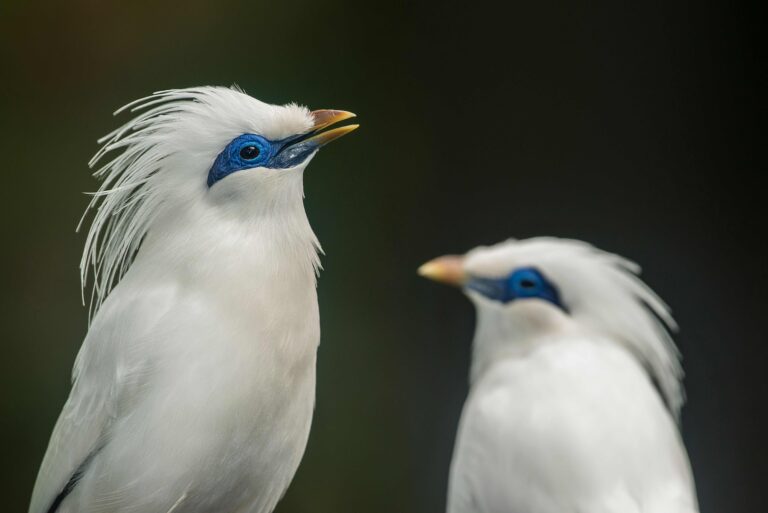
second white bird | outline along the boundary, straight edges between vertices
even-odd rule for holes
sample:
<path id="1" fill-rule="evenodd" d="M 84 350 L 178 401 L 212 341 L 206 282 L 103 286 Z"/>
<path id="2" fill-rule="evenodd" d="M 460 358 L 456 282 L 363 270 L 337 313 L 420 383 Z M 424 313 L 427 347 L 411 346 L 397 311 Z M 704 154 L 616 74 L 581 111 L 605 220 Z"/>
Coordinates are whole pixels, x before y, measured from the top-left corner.
<path id="1" fill-rule="evenodd" d="M 442 257 L 423 265 L 419 272 L 428 278 L 462 287 L 476 306 L 477 324 L 473 346 L 470 392 L 462 414 L 451 467 L 448 502 L 448 513 L 695 513 L 698 509 L 689 462 L 675 423 L 683 400 L 678 353 L 664 325 L 675 326 L 663 302 L 635 275 L 639 268 L 625 259 L 577 241 L 541 237 L 477 248 L 464 256 Z"/>

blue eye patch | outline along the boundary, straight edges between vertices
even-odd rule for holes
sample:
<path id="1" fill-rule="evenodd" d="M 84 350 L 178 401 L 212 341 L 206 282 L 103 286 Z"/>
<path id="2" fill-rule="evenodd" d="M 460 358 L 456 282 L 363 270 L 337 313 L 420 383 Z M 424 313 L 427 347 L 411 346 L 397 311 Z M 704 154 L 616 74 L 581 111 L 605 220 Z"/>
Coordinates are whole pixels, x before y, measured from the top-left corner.
<path id="1" fill-rule="evenodd" d="M 472 277 L 467 283 L 467 288 L 475 291 L 490 299 L 504 303 L 508 303 L 516 300 L 536 298 L 547 301 L 567 312 L 567 308 L 562 303 L 558 289 L 537 269 L 533 267 L 522 267 L 515 270 L 505 277 L 499 278 L 484 278 Z"/>
<path id="2" fill-rule="evenodd" d="M 262 136 L 255 134 L 244 134 L 237 137 L 230 142 L 216 158 L 208 174 L 207 184 L 210 188 L 218 181 L 235 172 L 256 167 L 262 167 L 274 169 L 284 169 L 293 167 L 300 164 L 321 146 L 316 139 L 309 139 L 314 133 L 308 133 L 274 141 L 269 140 Z"/>

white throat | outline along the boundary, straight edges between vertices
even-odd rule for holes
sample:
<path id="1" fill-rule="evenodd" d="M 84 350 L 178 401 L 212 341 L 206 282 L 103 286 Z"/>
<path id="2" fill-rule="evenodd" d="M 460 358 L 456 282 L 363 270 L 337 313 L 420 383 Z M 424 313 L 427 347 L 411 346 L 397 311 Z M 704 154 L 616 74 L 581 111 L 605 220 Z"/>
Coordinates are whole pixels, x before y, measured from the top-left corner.
<path id="1" fill-rule="evenodd" d="M 212 199 L 218 203 L 213 205 L 198 201 L 165 205 L 150 228 L 138 254 L 126 278 L 155 283 L 171 279 L 186 287 L 198 288 L 235 311 L 254 312 L 294 311 L 290 304 L 315 300 L 316 273 L 319 266 L 319 244 L 311 228 L 303 206 L 301 170 L 290 170 L 283 176 L 261 176 L 258 184 L 235 182 L 247 180 L 248 176 L 239 177 L 235 175 L 222 182 L 229 190 L 213 191 L 229 197 Z M 249 186 L 251 198 L 235 197 L 228 191 L 238 191 L 238 184 L 242 190 Z M 279 188 L 279 190 L 254 189 L 254 185 Z"/>
<path id="2" fill-rule="evenodd" d="M 550 343 L 564 336 L 576 334 L 582 332 L 578 325 L 551 305 L 541 300 L 527 300 L 505 305 L 485 298 L 475 293 L 469 294 L 476 307 L 477 317 L 473 346 L 473 353 L 470 374 L 470 384 L 475 383 L 495 362 L 509 358 L 522 358 L 543 345 Z"/>

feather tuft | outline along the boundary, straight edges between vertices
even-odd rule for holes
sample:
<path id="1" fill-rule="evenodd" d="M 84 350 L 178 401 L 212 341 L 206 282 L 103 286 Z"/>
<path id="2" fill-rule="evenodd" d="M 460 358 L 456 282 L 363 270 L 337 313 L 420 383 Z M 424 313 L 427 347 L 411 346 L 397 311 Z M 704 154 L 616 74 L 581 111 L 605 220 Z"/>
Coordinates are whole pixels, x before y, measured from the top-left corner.
<path id="1" fill-rule="evenodd" d="M 98 140 L 101 147 L 89 162 L 89 167 L 95 168 L 99 162 L 107 161 L 92 174 L 102 182 L 98 190 L 90 194 L 92 198 L 77 227 L 78 232 L 82 229 L 90 212 L 94 212 L 80 264 L 83 303 L 89 298 L 89 318 L 93 317 L 109 293 L 128 269 L 162 200 L 159 193 L 150 184 L 153 176 L 161 169 L 163 162 L 174 151 L 167 143 L 184 113 L 200 116 L 200 106 L 218 101 L 228 102 L 242 111 L 242 104 L 247 101 L 257 102 L 240 91 L 226 88 L 201 87 L 197 88 L 164 90 L 131 102 L 115 111 L 115 116 L 125 112 L 141 113 L 118 128 Z M 90 281 L 90 294 L 85 293 Z M 112 152 L 120 152 L 110 159 Z"/>

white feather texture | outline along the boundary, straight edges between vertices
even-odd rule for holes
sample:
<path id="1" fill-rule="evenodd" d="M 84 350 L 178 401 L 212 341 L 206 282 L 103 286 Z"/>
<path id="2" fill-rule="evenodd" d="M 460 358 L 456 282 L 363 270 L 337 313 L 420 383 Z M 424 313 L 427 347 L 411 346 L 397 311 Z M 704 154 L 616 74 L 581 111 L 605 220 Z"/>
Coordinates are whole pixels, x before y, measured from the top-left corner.
<path id="1" fill-rule="evenodd" d="M 638 266 L 619 256 L 602 251 L 580 241 L 549 238 L 510 241 L 471 250 L 461 262 L 467 276 L 485 278 L 504 277 L 516 269 L 535 267 L 557 287 L 567 311 L 541 299 L 518 299 L 506 304 L 488 298 L 473 290 L 466 290 L 477 309 L 477 324 L 473 346 L 470 394 L 464 406 L 451 467 L 448 503 L 448 513 L 695 513 L 698 509 L 690 466 L 675 423 L 683 400 L 679 355 L 664 325 L 675 327 L 666 305 L 637 277 Z"/>
<path id="2" fill-rule="evenodd" d="M 205 87 L 161 92 L 125 107 L 144 111 L 108 137 L 92 163 L 114 150 L 123 150 L 96 173 L 105 180 L 91 207 L 97 208 L 81 264 L 85 283 L 88 266 L 94 267 L 94 317 L 75 364 L 72 392 L 55 427 L 33 493 L 29 513 L 186 513 L 271 513 L 292 479 L 306 446 L 314 403 L 316 351 L 319 343 L 319 318 L 316 291 L 319 246 L 305 214 L 303 203 L 303 172 L 311 157 L 292 168 L 255 168 L 238 171 L 208 187 L 205 179 L 216 157 L 231 140 L 247 132 L 277 139 L 308 132 L 315 120 L 304 107 L 268 105 L 234 89 Z"/>

